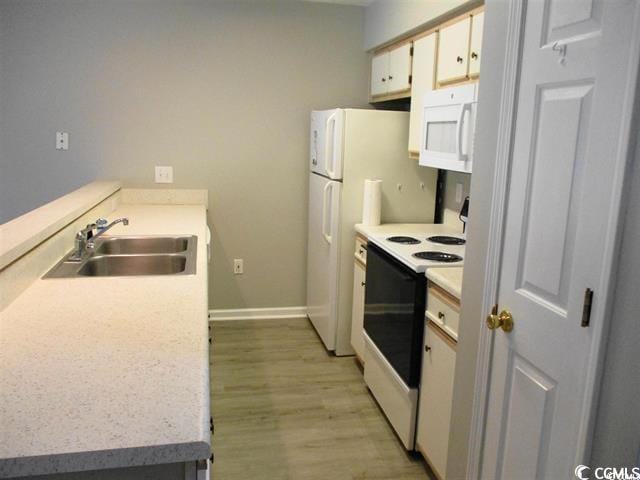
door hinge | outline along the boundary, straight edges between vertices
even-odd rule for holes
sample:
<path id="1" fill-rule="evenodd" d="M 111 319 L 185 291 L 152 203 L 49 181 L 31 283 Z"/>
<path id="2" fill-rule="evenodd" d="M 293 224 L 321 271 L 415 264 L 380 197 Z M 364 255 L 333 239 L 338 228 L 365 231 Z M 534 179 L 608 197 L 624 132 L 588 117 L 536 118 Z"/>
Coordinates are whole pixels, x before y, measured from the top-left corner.
<path id="1" fill-rule="evenodd" d="M 409 75 L 409 79 L 408 79 L 409 81 L 410 86 L 412 83 L 412 75 Z"/>
<path id="2" fill-rule="evenodd" d="M 413 56 L 414 52 L 414 48 L 412 45 L 410 48 L 410 56 Z"/>
<path id="3" fill-rule="evenodd" d="M 583 309 L 582 314 L 581 327 L 589 327 L 590 321 L 591 313 L 593 298 L 593 290 L 589 288 L 586 288 L 584 296 Z"/>

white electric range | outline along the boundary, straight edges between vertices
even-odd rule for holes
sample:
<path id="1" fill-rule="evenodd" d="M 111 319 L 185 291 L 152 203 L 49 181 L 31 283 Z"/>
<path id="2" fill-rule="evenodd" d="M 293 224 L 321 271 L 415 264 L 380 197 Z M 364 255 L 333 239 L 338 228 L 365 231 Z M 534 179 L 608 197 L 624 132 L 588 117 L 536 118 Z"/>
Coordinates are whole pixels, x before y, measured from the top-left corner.
<path id="1" fill-rule="evenodd" d="M 372 233 L 368 237 L 368 241 L 376 245 L 395 258 L 416 272 L 421 273 L 430 267 L 458 267 L 463 266 L 466 240 L 463 234 L 456 233 L 454 229 L 443 225 L 435 224 L 408 233 L 401 231 L 396 232 L 390 231 Z"/>

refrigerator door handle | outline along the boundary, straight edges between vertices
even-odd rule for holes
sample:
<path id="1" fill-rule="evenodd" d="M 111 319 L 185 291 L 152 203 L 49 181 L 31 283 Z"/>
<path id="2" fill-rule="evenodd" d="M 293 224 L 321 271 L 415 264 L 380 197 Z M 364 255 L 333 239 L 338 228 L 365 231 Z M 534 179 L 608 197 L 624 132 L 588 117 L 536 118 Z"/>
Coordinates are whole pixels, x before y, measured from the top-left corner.
<path id="1" fill-rule="evenodd" d="M 325 170 L 327 175 L 331 178 L 335 178 L 335 164 L 336 142 L 336 137 L 335 133 L 336 125 L 336 118 L 337 112 L 332 113 L 326 121 L 325 136 Z M 331 138 L 331 142 L 329 142 L 329 134 L 330 130 L 332 133 Z M 329 155 L 329 144 L 331 143 L 331 155 Z M 331 131 L 329 126 L 331 123 Z M 328 166 L 331 165 L 331 168 Z"/>
<path id="2" fill-rule="evenodd" d="M 328 193 L 330 189 L 333 194 L 333 182 L 328 182 L 325 186 L 323 192 L 323 201 L 322 224 L 322 233 L 323 237 L 330 246 L 332 242 L 332 232 L 326 228 L 329 223 L 330 225 L 331 217 L 330 209 L 327 207 L 329 203 L 330 197 Z M 331 200 L 331 210 L 332 208 L 332 202 Z"/>

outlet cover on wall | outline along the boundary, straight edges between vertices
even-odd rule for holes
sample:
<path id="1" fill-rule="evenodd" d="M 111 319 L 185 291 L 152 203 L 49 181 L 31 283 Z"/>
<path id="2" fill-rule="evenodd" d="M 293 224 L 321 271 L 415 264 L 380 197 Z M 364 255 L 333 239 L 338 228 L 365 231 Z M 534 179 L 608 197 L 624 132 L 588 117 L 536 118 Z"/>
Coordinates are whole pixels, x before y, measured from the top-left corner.
<path id="1" fill-rule="evenodd" d="M 173 183 L 173 166 L 155 166 L 155 183 Z"/>
<path id="2" fill-rule="evenodd" d="M 56 132 L 56 149 L 59 150 L 68 150 L 69 148 L 69 134 L 66 132 Z"/>
<path id="3" fill-rule="evenodd" d="M 234 259 L 234 274 L 243 274 L 243 259 Z"/>

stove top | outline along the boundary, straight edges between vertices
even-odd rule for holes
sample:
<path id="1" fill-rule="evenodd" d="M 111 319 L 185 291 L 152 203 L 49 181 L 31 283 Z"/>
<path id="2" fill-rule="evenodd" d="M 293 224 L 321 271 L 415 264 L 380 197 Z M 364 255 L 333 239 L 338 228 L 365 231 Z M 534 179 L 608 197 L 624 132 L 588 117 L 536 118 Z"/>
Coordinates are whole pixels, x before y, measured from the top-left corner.
<path id="1" fill-rule="evenodd" d="M 467 241 L 464 239 L 459 237 L 439 235 L 437 236 L 431 236 L 427 238 L 428 241 L 439 244 L 450 245 L 464 245 Z"/>
<path id="2" fill-rule="evenodd" d="M 392 236 L 385 239 L 390 242 L 403 244 L 408 245 L 419 244 L 422 242 L 418 239 L 413 237 L 407 236 Z"/>
<path id="3" fill-rule="evenodd" d="M 463 257 L 459 255 L 451 253 L 436 251 L 421 251 L 412 254 L 412 256 L 419 259 L 450 263 L 463 261 Z"/>
<path id="4" fill-rule="evenodd" d="M 420 229 L 409 232 L 400 230 L 396 232 L 388 230 L 384 233 L 370 235 L 369 240 L 414 271 L 420 273 L 431 267 L 461 267 L 464 262 L 465 244 L 463 236 L 450 227 L 440 224 L 432 224 Z"/>

